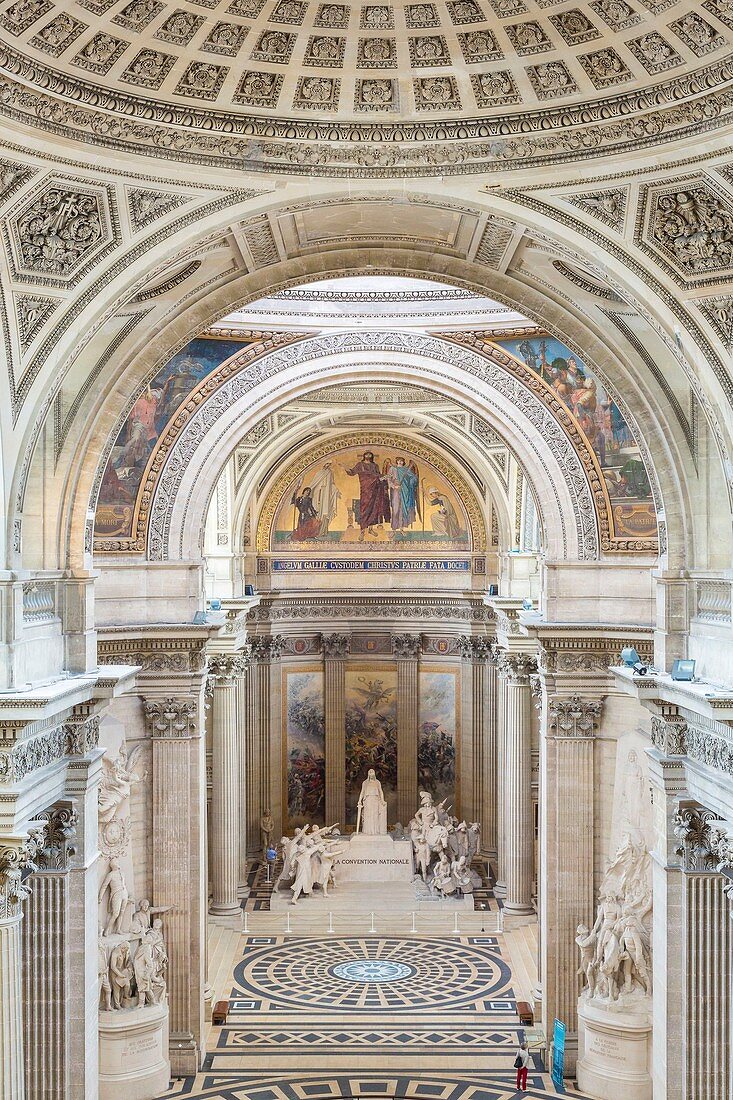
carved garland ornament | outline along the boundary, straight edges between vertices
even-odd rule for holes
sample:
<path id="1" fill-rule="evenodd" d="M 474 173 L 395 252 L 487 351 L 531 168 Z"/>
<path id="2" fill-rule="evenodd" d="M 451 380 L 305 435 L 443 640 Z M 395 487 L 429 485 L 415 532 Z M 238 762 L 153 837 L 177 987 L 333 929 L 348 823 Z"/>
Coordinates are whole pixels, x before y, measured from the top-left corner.
<path id="1" fill-rule="evenodd" d="M 167 559 L 171 512 L 182 478 L 201 443 L 230 407 L 257 386 L 285 369 L 337 353 L 393 352 L 417 355 L 459 367 L 464 374 L 476 377 L 489 386 L 500 403 L 516 407 L 531 420 L 536 434 L 526 439 L 534 448 L 539 437 L 555 457 L 564 475 L 574 506 L 580 560 L 597 560 L 599 545 L 596 506 L 601 510 L 604 549 L 652 549 L 648 539 L 618 546 L 609 538 L 606 500 L 596 462 L 584 437 L 549 388 L 520 362 L 492 345 L 483 345 L 479 351 L 471 351 L 466 343 L 409 333 L 356 334 L 337 334 L 301 340 L 237 369 L 242 357 L 234 357 L 225 367 L 230 377 L 205 401 L 203 396 L 188 402 L 160 442 L 149 465 L 144 498 L 146 507 L 139 510 L 135 540 L 106 540 L 94 546 L 96 551 L 145 550 L 145 530 L 149 560 Z"/>
<path id="2" fill-rule="evenodd" d="M 297 463 L 281 474 L 267 495 L 259 518 L 256 547 L 258 552 L 266 552 L 271 548 L 272 527 L 275 515 L 285 493 L 294 480 L 299 478 L 313 463 L 332 454 L 334 450 L 346 447 L 369 445 L 400 450 L 408 450 L 416 456 L 430 462 L 455 488 L 468 515 L 470 527 L 472 550 L 481 552 L 486 550 L 486 533 L 482 514 L 475 496 L 466 482 L 452 465 L 448 464 L 435 450 L 416 440 L 392 433 L 379 432 L 367 433 L 361 432 L 329 439 L 300 458 Z"/>

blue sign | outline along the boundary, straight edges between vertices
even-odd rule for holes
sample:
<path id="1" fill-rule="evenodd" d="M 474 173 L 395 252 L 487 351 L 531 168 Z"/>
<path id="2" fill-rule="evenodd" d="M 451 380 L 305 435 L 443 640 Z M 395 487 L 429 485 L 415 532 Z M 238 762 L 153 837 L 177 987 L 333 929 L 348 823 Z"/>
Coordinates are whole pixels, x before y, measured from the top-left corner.
<path id="1" fill-rule="evenodd" d="M 469 560 L 443 559 L 426 559 L 420 560 L 402 559 L 396 560 L 330 559 L 298 560 L 276 559 L 272 561 L 272 569 L 276 572 L 342 571 L 409 572 L 470 572 L 470 564 Z"/>
<path id="2" fill-rule="evenodd" d="M 564 1069 L 565 1045 L 566 1025 L 555 1018 L 553 1028 L 552 1053 L 552 1062 L 551 1073 L 552 1081 L 556 1088 L 563 1089 Z"/>

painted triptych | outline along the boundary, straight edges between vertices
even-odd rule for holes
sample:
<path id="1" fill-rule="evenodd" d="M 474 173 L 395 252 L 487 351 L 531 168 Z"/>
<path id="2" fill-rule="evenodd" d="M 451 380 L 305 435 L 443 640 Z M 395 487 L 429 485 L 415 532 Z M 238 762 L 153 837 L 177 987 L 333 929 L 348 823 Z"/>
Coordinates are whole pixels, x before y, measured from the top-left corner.
<path id="1" fill-rule="evenodd" d="M 457 742 L 459 695 L 457 686 L 458 672 L 433 669 L 422 669 L 419 674 L 419 699 L 418 786 L 432 793 L 436 802 L 448 799 L 448 805 L 456 806 Z"/>
<path id="2" fill-rule="evenodd" d="M 347 826 L 355 827 L 359 794 L 369 768 L 374 768 L 380 781 L 387 804 L 387 816 L 390 823 L 395 821 L 397 801 L 397 672 L 394 666 L 362 666 L 347 670 L 345 687 L 346 693 L 345 730 Z"/>
<path id="3" fill-rule="evenodd" d="M 287 828 L 289 832 L 306 823 L 325 825 L 325 736 L 324 673 L 320 668 L 285 672 L 286 728 L 286 740 Z"/>

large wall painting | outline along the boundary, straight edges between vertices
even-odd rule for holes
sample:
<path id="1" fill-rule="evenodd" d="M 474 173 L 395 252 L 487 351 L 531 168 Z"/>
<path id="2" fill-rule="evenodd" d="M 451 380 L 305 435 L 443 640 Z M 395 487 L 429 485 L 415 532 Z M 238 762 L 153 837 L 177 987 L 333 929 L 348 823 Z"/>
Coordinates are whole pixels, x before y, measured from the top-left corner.
<path id="1" fill-rule="evenodd" d="M 653 538 L 657 536 L 656 510 L 649 479 L 638 444 L 621 410 L 595 374 L 564 344 L 549 336 L 497 342 L 545 381 L 575 417 L 595 454 L 603 476 L 610 504 L 615 538 Z"/>
<path id="2" fill-rule="evenodd" d="M 457 690 L 458 672 L 427 668 L 420 670 L 419 681 L 418 786 L 433 793 L 436 802 L 447 799 L 449 805 L 456 805 L 457 754 L 459 719 L 459 694 Z"/>
<path id="3" fill-rule="evenodd" d="M 394 667 L 365 665 L 346 670 L 345 691 L 346 813 L 348 826 L 356 827 L 357 805 L 362 783 L 370 767 L 374 768 L 381 783 L 387 803 L 387 816 L 390 825 L 394 823 L 397 806 L 397 672 Z"/>
<path id="4" fill-rule="evenodd" d="M 258 550 L 322 554 L 326 551 L 376 552 L 382 550 L 467 552 L 484 549 L 485 541 L 480 507 L 460 472 L 451 467 L 435 452 L 416 441 L 388 433 L 360 434 L 332 439 L 302 454 L 277 481 L 266 499 L 258 532 Z"/>
<path id="5" fill-rule="evenodd" d="M 284 739 L 286 756 L 286 826 L 289 831 L 306 823 L 325 824 L 325 735 L 324 674 L 322 669 L 311 668 L 295 671 L 288 670 L 283 673 L 284 685 L 286 734 Z"/>

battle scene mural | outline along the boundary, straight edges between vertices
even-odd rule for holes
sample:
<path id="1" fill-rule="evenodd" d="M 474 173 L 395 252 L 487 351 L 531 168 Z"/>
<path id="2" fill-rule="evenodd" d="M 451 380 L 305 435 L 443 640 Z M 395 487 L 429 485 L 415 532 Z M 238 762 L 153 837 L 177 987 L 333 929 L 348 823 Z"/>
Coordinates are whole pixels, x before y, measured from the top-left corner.
<path id="1" fill-rule="evenodd" d="M 432 792 L 436 803 L 448 799 L 448 805 L 456 805 L 456 759 L 458 716 L 457 672 L 434 669 L 421 669 L 419 676 L 418 787 Z"/>
<path id="2" fill-rule="evenodd" d="M 284 672 L 285 721 L 286 783 L 287 827 L 289 831 L 306 823 L 324 825 L 325 771 L 325 737 L 324 674 L 322 669 L 313 669 Z"/>
<path id="3" fill-rule="evenodd" d="M 623 414 L 602 383 L 579 358 L 562 343 L 550 336 L 498 341 L 500 345 L 542 378 L 552 389 L 574 416 L 594 451 L 603 475 L 611 507 L 614 535 L 619 538 L 654 538 L 657 534 L 656 509 L 647 472 L 641 457 L 640 449 Z"/>
<path id="4" fill-rule="evenodd" d="M 412 440 L 384 433 L 334 440 L 301 458 L 274 487 L 262 515 L 272 520 L 260 547 L 274 551 L 313 551 L 399 547 L 407 550 L 471 551 L 474 529 L 482 523 L 474 497 L 456 471 L 452 471 L 440 458 Z"/>
<path id="5" fill-rule="evenodd" d="M 345 737 L 347 825 L 352 828 L 356 826 L 357 804 L 362 783 L 370 767 L 374 768 L 380 780 L 387 805 L 388 823 L 394 823 L 397 799 L 397 672 L 394 666 L 360 666 L 346 671 L 345 694 Z"/>

